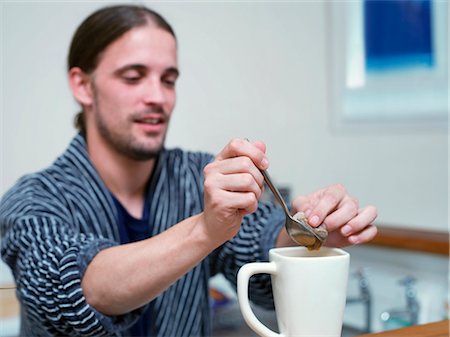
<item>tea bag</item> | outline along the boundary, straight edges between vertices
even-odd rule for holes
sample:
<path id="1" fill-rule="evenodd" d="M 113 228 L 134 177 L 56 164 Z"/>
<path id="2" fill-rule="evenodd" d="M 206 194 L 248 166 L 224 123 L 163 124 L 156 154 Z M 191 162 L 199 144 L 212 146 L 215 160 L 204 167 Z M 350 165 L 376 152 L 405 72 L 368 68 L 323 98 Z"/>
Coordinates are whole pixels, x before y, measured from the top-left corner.
<path id="1" fill-rule="evenodd" d="M 318 250 L 326 239 L 328 235 L 328 232 L 326 228 L 325 224 L 322 224 L 317 227 L 313 227 L 309 225 L 307 218 L 304 213 L 305 212 L 300 211 L 293 215 L 293 218 L 301 222 L 305 225 L 310 227 L 320 239 L 320 240 L 313 236 L 296 236 L 296 241 L 300 240 L 301 244 L 305 246 L 310 250 Z"/>

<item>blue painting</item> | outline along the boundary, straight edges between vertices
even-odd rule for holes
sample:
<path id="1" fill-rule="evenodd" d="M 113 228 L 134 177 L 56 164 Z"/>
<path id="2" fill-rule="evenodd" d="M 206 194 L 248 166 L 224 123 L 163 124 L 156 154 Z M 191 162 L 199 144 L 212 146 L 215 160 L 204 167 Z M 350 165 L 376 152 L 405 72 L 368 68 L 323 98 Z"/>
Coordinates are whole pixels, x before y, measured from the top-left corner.
<path id="1" fill-rule="evenodd" d="M 378 0 L 364 0 L 364 32 L 366 63 L 366 70 L 370 72 L 392 70 L 415 67 L 422 67 L 429 68 L 434 66 L 435 56 L 433 52 L 432 9 L 432 0 L 392 0 L 388 1 Z"/>

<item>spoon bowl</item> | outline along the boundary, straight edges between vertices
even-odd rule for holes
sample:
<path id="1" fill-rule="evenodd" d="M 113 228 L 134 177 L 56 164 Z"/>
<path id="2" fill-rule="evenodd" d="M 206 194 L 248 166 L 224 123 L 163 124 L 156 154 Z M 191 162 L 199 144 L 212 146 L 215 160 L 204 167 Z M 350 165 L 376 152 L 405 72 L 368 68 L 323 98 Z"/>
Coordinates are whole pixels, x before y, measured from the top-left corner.
<path id="1" fill-rule="evenodd" d="M 306 217 L 303 212 L 299 212 L 292 216 L 291 216 L 288 208 L 285 202 L 277 188 L 272 182 L 269 175 L 266 170 L 261 170 L 265 181 L 274 195 L 275 197 L 282 207 L 285 213 L 286 218 L 285 223 L 285 227 L 289 235 L 293 241 L 302 246 L 306 246 L 309 250 L 318 250 L 326 239 L 328 234 L 328 233 L 324 224 L 322 224 L 316 228 L 312 227 L 309 225 Z"/>

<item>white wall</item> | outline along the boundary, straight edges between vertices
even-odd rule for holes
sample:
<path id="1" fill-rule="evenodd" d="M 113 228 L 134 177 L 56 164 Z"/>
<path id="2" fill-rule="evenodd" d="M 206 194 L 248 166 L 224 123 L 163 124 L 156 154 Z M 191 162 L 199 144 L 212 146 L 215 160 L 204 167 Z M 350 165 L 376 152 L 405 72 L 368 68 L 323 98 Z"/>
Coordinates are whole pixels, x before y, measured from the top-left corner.
<path id="1" fill-rule="evenodd" d="M 333 124 L 334 116 L 329 102 L 330 78 L 327 69 L 331 55 L 326 34 L 329 22 L 326 16 L 327 2 L 311 2 L 259 3 L 167 2 L 147 3 L 162 13 L 173 25 L 178 35 L 181 76 L 178 87 L 178 101 L 168 139 L 168 145 L 198 150 L 218 152 L 232 136 L 266 140 L 271 161 L 270 173 L 279 183 L 292 186 L 294 194 L 307 193 L 334 182 L 342 182 L 364 204 L 375 204 L 379 209 L 379 223 L 440 230 L 447 230 L 447 205 L 448 142 L 446 129 L 391 127 L 387 126 L 364 129 L 343 129 Z M 2 3 L 2 43 L 1 180 L 0 193 L 4 193 L 22 174 L 46 167 L 66 146 L 73 134 L 72 119 L 77 109 L 69 91 L 65 75 L 66 56 L 70 39 L 76 27 L 86 15 L 106 2 L 59 2 Z"/>

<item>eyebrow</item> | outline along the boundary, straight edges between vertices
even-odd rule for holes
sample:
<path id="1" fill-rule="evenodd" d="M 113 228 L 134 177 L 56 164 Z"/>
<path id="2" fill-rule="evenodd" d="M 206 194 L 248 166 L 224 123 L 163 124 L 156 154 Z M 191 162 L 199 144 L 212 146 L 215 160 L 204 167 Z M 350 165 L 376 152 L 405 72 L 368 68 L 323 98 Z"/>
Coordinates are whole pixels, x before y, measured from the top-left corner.
<path id="1" fill-rule="evenodd" d="M 147 71 L 148 67 L 142 64 L 129 64 L 131 65 L 126 65 L 114 71 L 114 75 L 119 75 L 129 70 L 143 71 Z M 175 67 L 168 67 L 164 72 L 165 74 L 172 75 L 178 77 L 180 73 L 179 70 Z"/>

